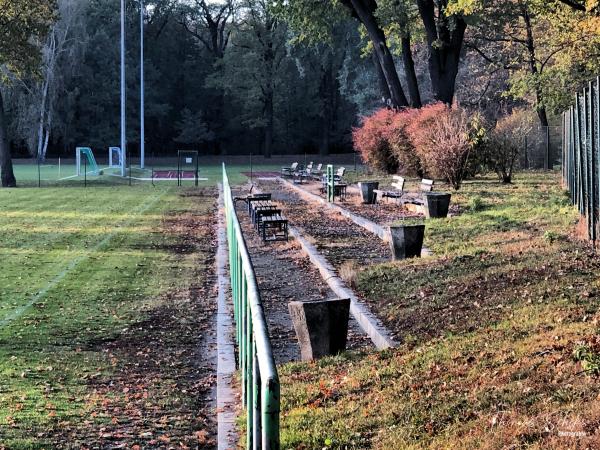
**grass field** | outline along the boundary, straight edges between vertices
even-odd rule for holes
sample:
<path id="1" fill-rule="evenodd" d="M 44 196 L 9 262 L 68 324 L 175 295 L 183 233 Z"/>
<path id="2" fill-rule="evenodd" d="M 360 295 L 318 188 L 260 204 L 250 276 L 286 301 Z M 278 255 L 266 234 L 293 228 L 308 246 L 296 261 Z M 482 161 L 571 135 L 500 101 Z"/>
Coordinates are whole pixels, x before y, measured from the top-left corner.
<path id="1" fill-rule="evenodd" d="M 93 443 L 110 447 L 123 440 L 148 445 L 174 438 L 192 446 L 209 442 L 211 419 L 197 403 L 211 383 L 202 384 L 205 368 L 198 366 L 198 344 L 211 314 L 206 291 L 212 264 L 212 252 L 214 195 L 171 188 L 116 187 L 97 189 L 17 189 L 0 191 L 0 393 L 0 448 L 62 448 Z"/>
<path id="2" fill-rule="evenodd" d="M 519 174 L 514 185 L 503 185 L 490 178 L 470 182 L 453 198 L 463 211 L 460 216 L 427 223 L 427 244 L 434 252 L 434 257 L 383 264 L 358 271 L 356 287 L 403 343 L 398 348 L 380 353 L 348 354 L 310 364 L 291 364 L 282 368 L 283 448 L 419 449 L 598 448 L 600 415 L 600 342 L 598 338 L 600 316 L 598 304 L 600 263 L 588 245 L 575 239 L 577 215 L 562 190 L 556 174 Z"/>

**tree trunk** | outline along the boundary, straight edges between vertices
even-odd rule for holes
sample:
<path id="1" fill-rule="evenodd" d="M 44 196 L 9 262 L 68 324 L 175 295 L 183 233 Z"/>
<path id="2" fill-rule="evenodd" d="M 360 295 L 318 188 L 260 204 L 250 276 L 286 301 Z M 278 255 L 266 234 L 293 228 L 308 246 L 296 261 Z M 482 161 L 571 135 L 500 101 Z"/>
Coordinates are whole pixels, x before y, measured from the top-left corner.
<path id="1" fill-rule="evenodd" d="M 391 102 L 391 96 L 387 81 L 384 74 L 380 63 L 376 53 L 373 50 L 372 55 L 372 59 L 375 67 L 376 73 L 378 78 L 379 86 L 381 92 L 383 103 L 387 105 Z"/>
<path id="2" fill-rule="evenodd" d="M 264 128 L 264 157 L 268 159 L 272 157 L 272 152 L 274 129 L 274 113 L 273 96 L 273 92 L 274 91 L 270 90 L 266 93 L 265 98 L 264 112 L 265 116 L 266 124 Z"/>
<path id="3" fill-rule="evenodd" d="M 411 39 L 410 33 L 408 32 L 401 38 L 402 44 L 402 52 L 405 74 L 407 81 L 410 100 L 410 106 L 414 108 L 420 108 L 422 104 L 415 68 L 414 60 L 412 56 Z"/>
<path id="4" fill-rule="evenodd" d="M 335 99 L 334 98 L 336 89 L 334 69 L 332 60 L 330 61 L 322 68 L 321 75 L 320 97 L 322 101 L 322 113 L 321 132 L 320 153 L 321 156 L 326 156 L 329 154 L 330 138 L 333 120 L 335 105 L 334 106 Z"/>
<path id="5" fill-rule="evenodd" d="M 40 107 L 39 116 L 38 130 L 37 157 L 38 159 L 42 158 L 43 145 L 45 130 L 45 126 L 46 106 L 49 88 L 49 76 L 47 73 L 46 79 L 43 81 L 42 96 Z"/>
<path id="6" fill-rule="evenodd" d="M 14 175 L 11 154 L 8 141 L 7 124 L 4 109 L 4 105 L 2 93 L 0 90 L 0 166 L 2 187 L 16 187 L 16 180 Z"/>
<path id="7" fill-rule="evenodd" d="M 460 17 L 454 18 L 455 22 L 451 27 L 447 18 L 443 16 L 443 11 L 438 11 L 438 17 L 436 22 L 436 8 L 434 0 L 417 0 L 419 12 L 426 32 L 429 55 L 428 64 L 434 98 L 438 101 L 451 105 L 454 98 L 456 81 L 467 23 Z"/>
<path id="8" fill-rule="evenodd" d="M 536 62 L 536 56 L 535 43 L 533 33 L 533 28 L 531 22 L 531 18 L 526 7 L 523 7 L 522 14 L 525 23 L 526 31 L 526 41 L 530 71 L 534 77 L 535 81 L 536 111 L 542 127 L 548 127 L 549 125 L 546 109 L 543 100 L 543 94 L 537 82 L 539 71 Z"/>
<path id="9" fill-rule="evenodd" d="M 390 92 L 391 107 L 398 109 L 408 106 L 408 101 L 402 88 L 392 55 L 387 44 L 384 32 L 379 26 L 373 12 L 364 4 L 363 0 L 351 0 L 351 4 L 357 17 L 366 29 L 378 59 Z"/>

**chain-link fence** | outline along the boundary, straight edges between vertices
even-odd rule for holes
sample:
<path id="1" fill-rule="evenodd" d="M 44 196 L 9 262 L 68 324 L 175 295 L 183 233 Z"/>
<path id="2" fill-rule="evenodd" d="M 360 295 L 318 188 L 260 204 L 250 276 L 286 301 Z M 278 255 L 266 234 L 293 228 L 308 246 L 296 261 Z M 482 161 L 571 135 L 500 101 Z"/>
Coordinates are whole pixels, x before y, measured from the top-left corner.
<path id="1" fill-rule="evenodd" d="M 600 78 L 599 77 L 576 95 L 575 104 L 568 111 L 564 112 L 562 117 L 563 125 L 563 179 L 570 192 L 572 203 L 577 206 L 581 214 L 586 218 L 589 238 L 594 241 L 598 238 L 598 232 L 600 199 Z"/>
<path id="2" fill-rule="evenodd" d="M 221 179 L 221 163 L 226 162 L 230 171 L 230 179 L 233 184 L 243 183 L 262 176 L 275 176 L 280 173 L 281 168 L 295 162 L 301 165 L 316 164 L 343 166 L 349 171 L 361 170 L 362 164 L 356 154 L 340 154 L 325 156 L 307 154 L 299 155 L 275 155 L 270 158 L 253 155 L 225 156 L 212 156 L 200 155 L 197 161 L 194 157 L 161 157 L 147 156 L 143 168 L 138 157 L 129 157 L 124 171 L 119 167 L 111 166 L 108 151 L 101 155 L 94 150 L 94 164 L 90 163 L 87 153 L 80 155 L 79 171 L 76 158 L 48 158 L 42 162 L 35 159 L 14 159 L 13 165 L 18 187 L 91 187 L 114 186 L 178 186 L 187 187 L 216 185 Z"/>
<path id="3" fill-rule="evenodd" d="M 536 126 L 523 138 L 523 150 L 518 161 L 520 169 L 530 169 L 535 170 L 540 169 L 549 170 L 561 164 L 562 149 L 561 126 Z"/>

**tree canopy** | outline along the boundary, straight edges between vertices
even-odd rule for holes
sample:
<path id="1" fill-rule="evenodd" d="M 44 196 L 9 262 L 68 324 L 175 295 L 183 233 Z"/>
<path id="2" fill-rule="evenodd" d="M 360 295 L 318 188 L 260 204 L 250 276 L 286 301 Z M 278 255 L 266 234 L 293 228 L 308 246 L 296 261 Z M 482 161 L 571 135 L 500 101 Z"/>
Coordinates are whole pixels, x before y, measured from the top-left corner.
<path id="1" fill-rule="evenodd" d="M 597 1 L 569 0 L 274 0 L 147 0 L 145 15 L 146 57 L 146 105 L 147 141 L 150 154 L 168 154 L 187 145 L 212 154 L 241 153 L 322 152 L 351 150 L 351 130 L 360 123 L 361 117 L 382 106 L 394 108 L 419 107 L 436 101 L 479 109 L 492 121 L 516 107 L 528 107 L 535 111 L 541 125 L 551 124 L 554 116 L 568 106 L 573 93 L 600 71 L 600 11 Z M 19 156 L 71 155 L 77 145 L 106 148 L 117 143 L 119 123 L 119 7 L 115 0 L 61 1 L 0 0 L 0 60 L 6 116 L 2 130 L 6 149 Z M 128 123 L 136 124 L 139 112 L 139 1 L 127 0 Z M 139 130 L 131 125 L 127 137 L 133 152 L 139 143 Z M 2 168 L 10 185 L 10 152 L 3 151 Z"/>

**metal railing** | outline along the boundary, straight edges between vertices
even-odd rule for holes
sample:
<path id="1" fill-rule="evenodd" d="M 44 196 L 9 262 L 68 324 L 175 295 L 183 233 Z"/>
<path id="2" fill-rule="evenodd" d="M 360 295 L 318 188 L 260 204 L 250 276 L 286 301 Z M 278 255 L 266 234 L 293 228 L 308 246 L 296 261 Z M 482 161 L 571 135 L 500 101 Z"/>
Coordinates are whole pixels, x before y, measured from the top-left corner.
<path id="1" fill-rule="evenodd" d="M 563 180 L 570 193 L 572 203 L 578 207 L 579 211 L 587 220 L 588 237 L 594 242 L 598 237 L 600 186 L 600 76 L 576 95 L 575 104 L 567 111 L 563 113 L 563 159 L 562 172 Z"/>
<path id="2" fill-rule="evenodd" d="M 236 339 L 238 347 L 238 366 L 241 376 L 243 404 L 247 414 L 246 427 L 247 431 L 246 444 L 247 449 L 279 449 L 280 388 L 278 375 L 273 356 L 267 325 L 251 259 L 249 255 L 236 212 L 225 164 L 223 164 L 223 176 L 224 204 L 226 217 L 232 294 L 236 327 Z"/>

